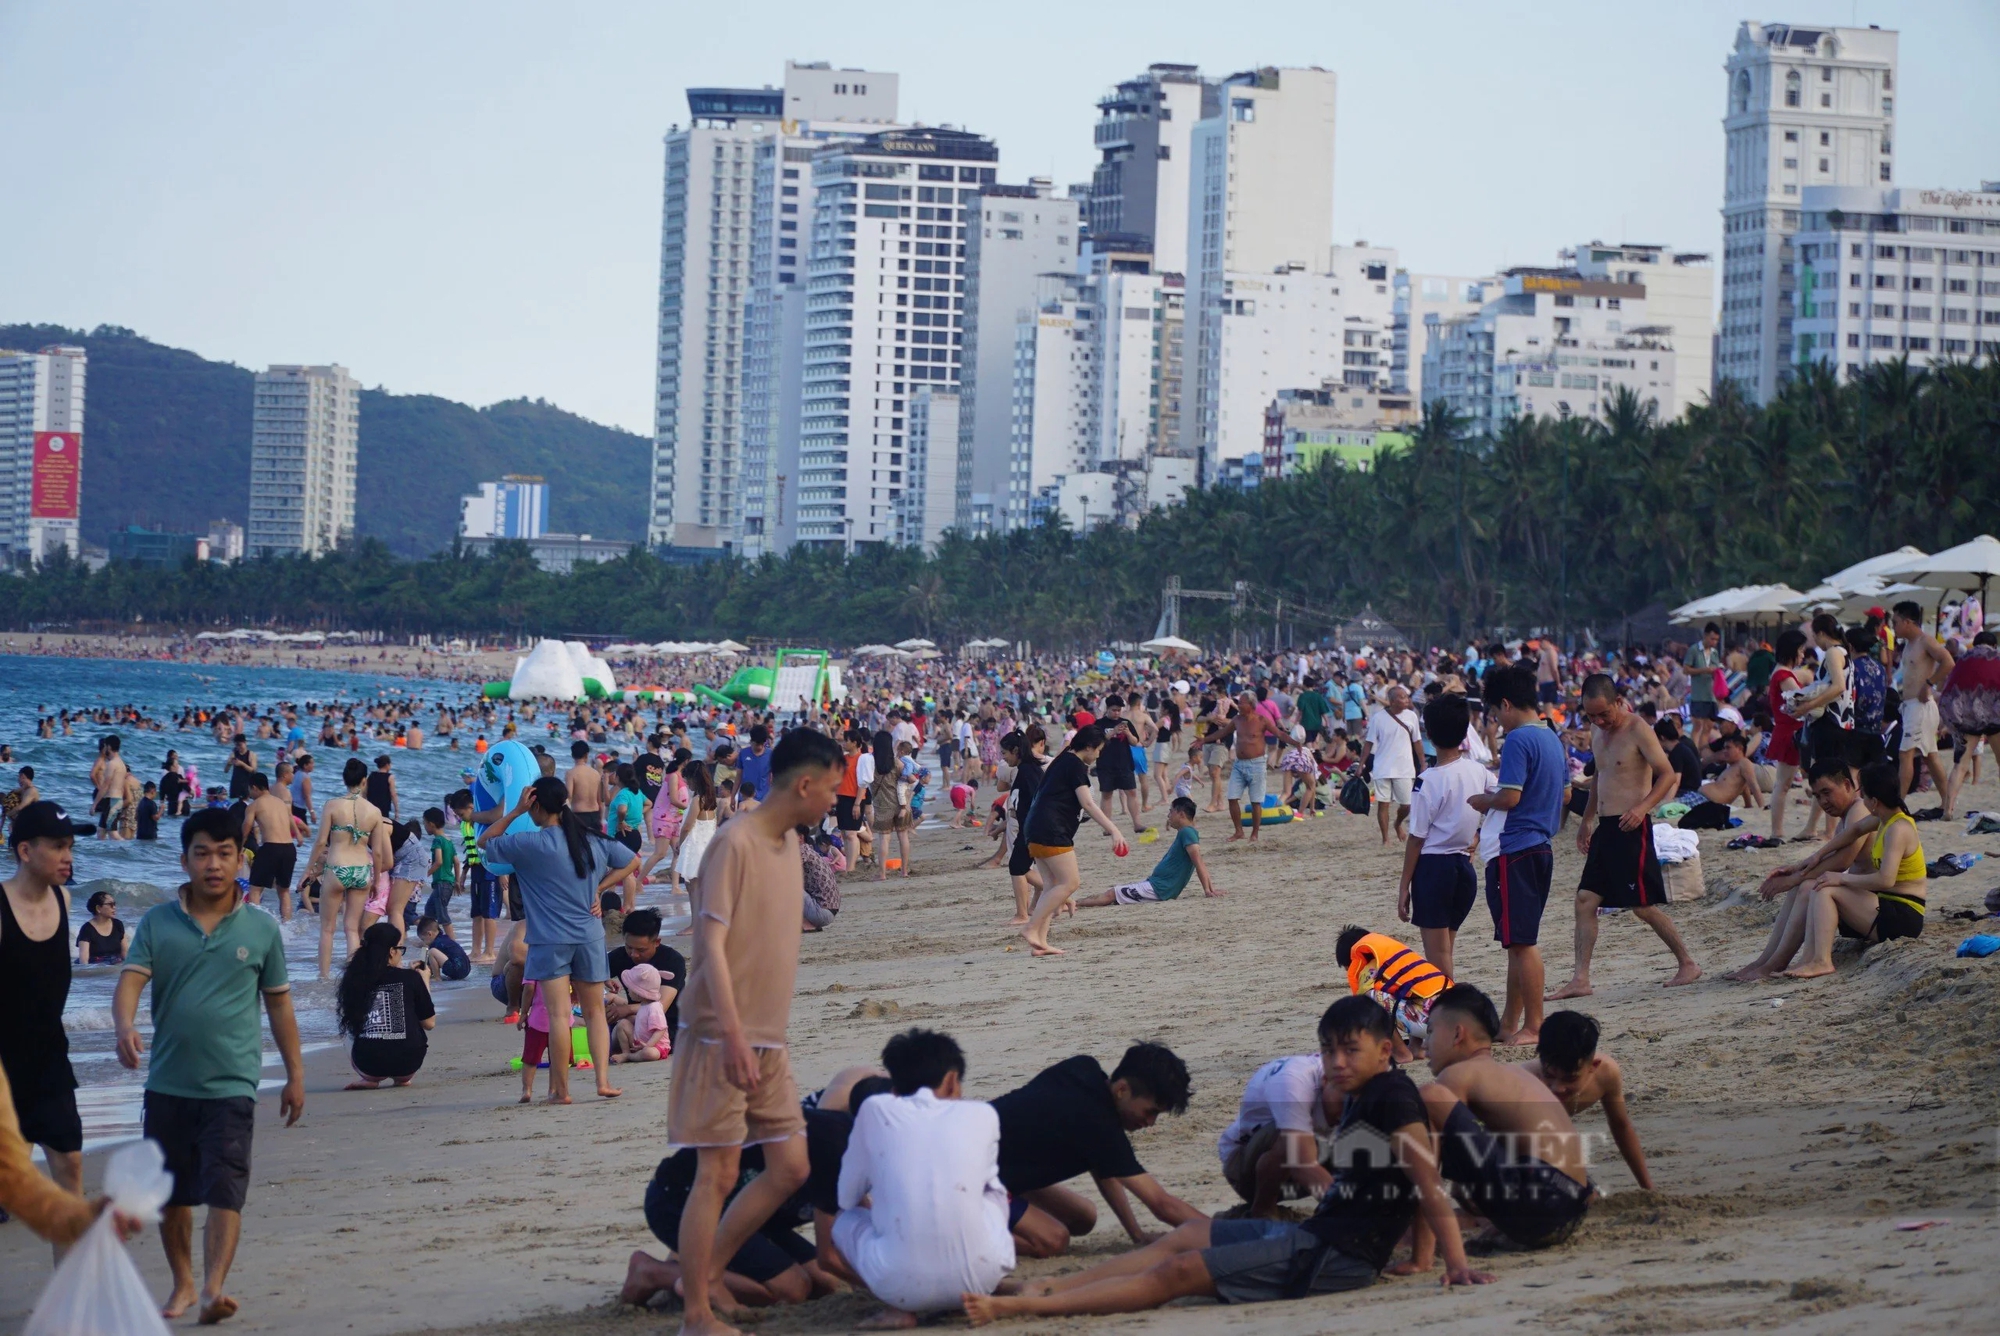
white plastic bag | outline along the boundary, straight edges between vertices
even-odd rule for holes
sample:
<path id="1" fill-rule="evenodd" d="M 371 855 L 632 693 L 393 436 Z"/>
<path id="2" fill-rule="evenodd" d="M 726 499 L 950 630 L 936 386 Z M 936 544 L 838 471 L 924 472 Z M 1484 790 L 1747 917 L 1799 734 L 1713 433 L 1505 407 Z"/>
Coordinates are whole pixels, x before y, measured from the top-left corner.
<path id="1" fill-rule="evenodd" d="M 116 1231 L 111 1209 L 107 1209 L 56 1269 L 23 1331 L 23 1336 L 167 1336 L 170 1330 Z M 153 1224 L 171 1194 L 172 1181 L 159 1146 L 150 1140 L 124 1145 L 110 1158 L 104 1183 L 112 1208 Z"/>

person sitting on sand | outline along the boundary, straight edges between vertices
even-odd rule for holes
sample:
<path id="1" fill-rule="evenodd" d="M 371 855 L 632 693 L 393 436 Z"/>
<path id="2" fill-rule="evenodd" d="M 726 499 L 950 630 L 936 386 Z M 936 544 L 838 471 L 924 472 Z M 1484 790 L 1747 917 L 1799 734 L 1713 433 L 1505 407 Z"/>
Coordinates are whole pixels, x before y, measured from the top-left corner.
<path id="1" fill-rule="evenodd" d="M 1759 895 L 1767 901 L 1781 895 L 1785 896 L 1763 952 L 1754 961 L 1725 977 L 1738 982 L 1757 982 L 1787 969 L 1804 939 L 1806 917 L 1802 887 L 1825 872 L 1845 872 L 1862 852 L 1862 836 L 1873 832 L 1879 823 L 1862 799 L 1852 771 L 1843 756 L 1817 758 L 1807 769 L 1808 788 L 1832 827 L 1828 840 L 1806 858 L 1771 870 L 1759 888 Z"/>
<path id="2" fill-rule="evenodd" d="M 409 1085 L 427 1055 L 427 1032 L 435 1027 L 435 1012 L 428 985 L 428 964 L 406 969 L 402 964 L 403 933 L 393 924 L 382 922 L 370 926 L 362 935 L 361 946 L 346 965 L 338 987 L 339 1031 L 352 1038 L 351 1063 L 358 1079 L 347 1086 L 348 1090 L 373 1089 L 388 1080 L 400 1087 Z"/>
<path id="3" fill-rule="evenodd" d="M 1541 1080 L 1492 1058 L 1491 1048 L 1501 1023 L 1491 1000 L 1476 987 L 1459 983 L 1441 994 L 1432 1007 L 1427 1044 L 1428 1063 L 1437 1079 L 1422 1089 L 1422 1099 L 1440 1147 L 1439 1170 L 1462 1206 L 1488 1220 L 1502 1236 L 1523 1248 L 1546 1248 L 1567 1240 L 1580 1225 L 1593 1196 L 1583 1145 L 1562 1103 Z M 1420 1231 L 1414 1269 L 1427 1269 L 1429 1253 Z"/>
<path id="4" fill-rule="evenodd" d="M 617 977 L 625 995 L 632 1000 L 633 1013 L 615 1023 L 611 1031 L 612 1063 L 661 1061 L 671 1055 L 671 1042 L 664 1008 L 661 1002 L 662 976 L 652 964 L 643 963 L 630 966 Z"/>
<path id="5" fill-rule="evenodd" d="M 1010 1223 L 1018 1253 L 1045 1258 L 1067 1251 L 1072 1236 L 1093 1231 L 1098 1213 L 1088 1200 L 1060 1184 L 1089 1172 L 1110 1208 L 1135 1244 L 1148 1239 L 1126 1195 L 1137 1195 L 1156 1218 L 1172 1227 L 1202 1216 L 1200 1211 L 1169 1193 L 1139 1164 L 1128 1133 L 1152 1126 L 1162 1112 L 1184 1113 L 1192 1094 L 1186 1064 L 1163 1044 L 1143 1043 L 1130 1046 L 1109 1078 L 1094 1057 L 1079 1054 L 1044 1070 L 1026 1084 L 991 1101 L 1000 1119 L 999 1173 L 1010 1194 Z"/>
<path id="6" fill-rule="evenodd" d="M 1343 929 L 1336 942 L 1336 962 L 1347 971 L 1350 994 L 1370 997 L 1383 1006 L 1397 1023 L 1393 1046 L 1398 1062 L 1413 1060 L 1405 1038 L 1421 1042 L 1425 1032 L 1429 1010 L 1436 997 L 1452 985 L 1449 977 L 1421 954 L 1397 940 L 1350 923 Z M 1363 980 L 1372 970 L 1372 979 Z"/>
<path id="7" fill-rule="evenodd" d="M 1332 1180 L 1321 1150 L 1340 1118 L 1345 1097 L 1331 1075 L 1324 1050 L 1273 1060 L 1257 1070 L 1246 1083 L 1236 1119 L 1222 1133 L 1216 1146 L 1225 1179 L 1248 1205 L 1249 1218 L 1289 1219 L 1278 1211 L 1279 1203 L 1323 1192 Z"/>
<path id="8" fill-rule="evenodd" d="M 1625 1105 L 1622 1069 L 1615 1059 L 1598 1051 L 1600 1028 L 1594 1018 L 1579 1012 L 1564 1010 L 1547 1015 L 1540 1033 L 1536 1058 L 1517 1066 L 1550 1088 L 1572 1119 L 1594 1105 L 1602 1103 L 1611 1135 L 1639 1187 L 1649 1191 L 1654 1188 L 1637 1131 Z"/>
<path id="9" fill-rule="evenodd" d="M 1709 745 L 1711 754 L 1724 765 L 1722 771 L 1699 787 L 1702 801 L 1691 807 L 1678 823 L 1682 830 L 1722 830 L 1730 827 L 1732 804 L 1741 799 L 1754 809 L 1764 807 L 1762 787 L 1754 766 L 1746 754 L 1744 736 L 1739 732 L 1726 732 Z"/>
<path id="10" fill-rule="evenodd" d="M 1008 1227 L 1008 1194 L 998 1174 L 1000 1126 L 992 1105 L 959 1099 L 965 1066 L 962 1050 L 948 1035 L 914 1028 L 892 1038 L 881 1054 L 895 1093 L 868 1101 L 857 1113 L 838 1181 L 839 1212 L 831 1231 L 840 1255 L 887 1309 L 862 1324 L 864 1329 L 915 1328 L 921 1316 L 956 1306 L 966 1292 L 990 1294 L 1014 1267 L 1016 1254 Z"/>
<path id="11" fill-rule="evenodd" d="M 802 1108 L 810 1168 L 808 1182 L 751 1234 L 728 1261 L 722 1279 L 732 1301 L 750 1308 L 804 1302 L 839 1290 L 845 1278 L 831 1236 L 837 1205 L 837 1185 L 854 1115 L 873 1095 L 890 1093 L 891 1082 L 874 1067 L 844 1068 Z M 680 1221 L 692 1189 L 698 1162 L 697 1152 L 690 1147 L 663 1158 L 645 1192 L 644 1213 L 648 1227 L 668 1249 L 678 1252 Z M 643 1307 L 660 1295 L 678 1293 L 681 1263 L 635 1250 L 628 1259 L 628 1273 L 620 1294 L 620 1302 Z M 742 1151 L 737 1181 L 725 1200 L 731 1200 L 765 1168 L 762 1146 L 750 1146 Z M 801 1238 L 797 1230 L 808 1221 L 814 1222 L 819 1248 Z"/>
<path id="12" fill-rule="evenodd" d="M 1802 886 L 1801 905 L 1804 912 L 1803 960 L 1784 972 L 1787 977 L 1803 979 L 1833 974 L 1832 945 L 1836 934 L 1858 940 L 1864 947 L 1897 938 L 1920 936 L 1926 911 L 1927 862 L 1915 824 L 1906 807 L 1895 762 L 1882 761 L 1864 768 L 1859 775 L 1861 796 L 1878 823 L 1864 852 L 1847 872 L 1824 872 Z M 1867 837 L 1857 829 L 1849 838 L 1859 841 Z"/>
<path id="13" fill-rule="evenodd" d="M 967 1294 L 962 1303 L 975 1326 L 1012 1316 L 1105 1314 L 1144 1311 L 1186 1296 L 1213 1296 L 1228 1304 L 1291 1299 L 1358 1289 L 1374 1283 L 1419 1212 L 1445 1254 L 1447 1284 L 1485 1284 L 1493 1278 L 1469 1268 L 1450 1199 L 1441 1184 L 1423 1096 L 1391 1059 L 1392 1022 L 1379 1004 L 1352 996 L 1335 1002 L 1322 1017 L 1318 1032 L 1330 1075 L 1345 1097 L 1335 1137 L 1331 1181 L 1314 1215 L 1303 1222 L 1198 1218 L 1182 1224 L 1164 1238 L 1081 1272 L 1033 1284 L 1014 1296 Z"/>
<path id="14" fill-rule="evenodd" d="M 1080 908 L 1172 900 L 1178 897 L 1192 878 L 1198 875 L 1205 897 L 1214 898 L 1225 894 L 1215 888 L 1199 846 L 1199 833 L 1195 827 L 1198 810 L 1192 798 L 1176 798 L 1171 805 L 1165 825 L 1172 842 L 1144 881 L 1114 886 L 1109 890 L 1075 901 Z"/>

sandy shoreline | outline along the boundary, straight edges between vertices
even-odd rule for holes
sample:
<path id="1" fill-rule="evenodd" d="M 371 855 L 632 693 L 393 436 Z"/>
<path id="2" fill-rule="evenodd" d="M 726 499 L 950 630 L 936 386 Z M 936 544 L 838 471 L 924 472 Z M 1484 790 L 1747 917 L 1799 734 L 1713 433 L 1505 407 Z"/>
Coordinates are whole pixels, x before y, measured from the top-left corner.
<path id="1" fill-rule="evenodd" d="M 1927 855 L 1974 849 L 1990 856 L 1966 875 L 1933 882 L 1926 935 L 1841 962 L 1833 980 L 1745 987 L 1718 978 L 1759 950 L 1770 907 L 1735 902 L 1782 853 L 1723 851 L 1724 835 L 1703 837 L 1709 897 L 1673 911 L 1709 979 L 1667 995 L 1658 986 L 1668 960 L 1650 931 L 1623 915 L 1604 922 L 1592 1011 L 1626 1071 L 1659 1193 L 1640 1193 L 1608 1147 L 1595 1172 L 1607 1194 L 1576 1241 L 1551 1253 L 1492 1257 L 1496 1287 L 1440 1294 L 1433 1278 L 1387 1282 L 1350 1296 L 1222 1311 L 1203 1304 L 1140 1317 L 1015 1324 L 1010 1330 L 1326 1331 L 1362 1320 L 1481 1332 L 1522 1321 L 1585 1334 L 1757 1329 L 1864 1330 L 1888 1319 L 1948 1331 L 1985 1327 L 2000 1245 L 1994 1135 L 2000 962 L 1951 958 L 1970 926 L 1942 916 L 1977 905 L 1996 876 L 2000 841 L 1949 822 L 1922 826 Z M 844 912 L 827 933 L 806 937 L 792 1024 L 795 1069 L 805 1081 L 873 1056 L 894 1030 L 915 1021 L 954 1032 L 970 1055 L 969 1094 L 991 1097 L 1073 1051 L 1111 1060 L 1133 1039 L 1162 1038 L 1187 1058 L 1197 1089 L 1190 1113 L 1134 1138 L 1141 1160 L 1170 1188 L 1209 1210 L 1231 1204 L 1213 1149 L 1248 1075 L 1268 1057 L 1309 1050 L 1316 1016 L 1345 984 L 1331 957 L 1335 934 L 1350 919 L 1392 932 L 1396 854 L 1378 845 L 1372 820 L 1334 815 L 1267 831 L 1260 847 L 1225 846 L 1219 817 L 1201 822 L 1223 899 L 1088 911 L 1056 928 L 1062 959 L 1028 960 L 1003 928 L 1008 896 L 999 874 L 969 870 L 988 850 L 982 833 L 923 832 L 911 882 L 847 883 Z M 519 1038 L 480 991 L 452 997 L 417 1086 L 349 1095 L 342 1051 L 309 1055 L 308 1115 L 296 1130 L 277 1127 L 274 1094 L 262 1099 L 251 1197 L 234 1282 L 244 1332 L 661 1331 L 668 1315 L 619 1312 L 610 1304 L 632 1248 L 655 1250 L 638 1207 L 663 1141 L 667 1069 L 620 1069 L 625 1098 L 558 1109 L 514 1105 L 519 1079 L 505 1068 Z M 20 1323 L 48 1273 L 48 1251 L 17 1227 L 0 1231 L 0 1329 Z M 760 1332 L 846 1331 L 866 1305 L 847 1296 L 763 1316 Z M 1461 939 L 1461 977 L 1496 991 L 1502 963 L 1479 907 Z M 1555 982 L 1570 966 L 1568 901 L 1559 893 L 1544 920 L 1543 947 Z M 1148 850 L 1123 863 L 1089 840 L 1081 848 L 1088 888 L 1125 878 Z M 1573 887 L 1581 863 L 1570 830 L 1557 845 L 1557 887 Z M 166 1270 L 152 1233 L 134 1251 L 159 1294 Z M 1082 1259 L 1123 1245 L 1103 1223 L 1077 1249 Z M 1966 796 L 1970 806 L 2000 807 L 1991 774 Z M 1077 1267 L 1075 1257 L 1026 1265 L 1028 1275 Z M 1894 1230 L 1910 1218 L 1946 1222 L 1918 1233 Z"/>
<path id="2" fill-rule="evenodd" d="M 512 649 L 477 649 L 462 653 L 442 654 L 404 644 L 358 645 L 335 643 L 319 646 L 254 642 L 202 642 L 204 649 L 182 636 L 0 632 L 0 654 L 148 661 L 170 661 L 193 666 L 275 667 L 365 673 L 477 684 L 511 675 L 518 652 Z"/>

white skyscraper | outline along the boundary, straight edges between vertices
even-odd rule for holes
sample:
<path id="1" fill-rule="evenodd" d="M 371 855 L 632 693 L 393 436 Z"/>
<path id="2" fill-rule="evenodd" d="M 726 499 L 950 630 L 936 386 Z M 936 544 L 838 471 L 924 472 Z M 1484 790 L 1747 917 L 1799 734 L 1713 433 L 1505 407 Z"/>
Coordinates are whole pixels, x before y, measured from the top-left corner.
<path id="1" fill-rule="evenodd" d="M 1038 497 L 1045 501 L 1063 477 L 1083 472 L 1092 461 L 1091 407 L 1097 380 L 1097 310 L 1084 279 L 1076 275 L 1048 274 L 1039 280 L 1039 300 L 1017 320 L 1014 332 L 1009 401 L 1009 460 L 1003 512 L 1006 529 L 1024 528 L 1039 520 Z"/>
<path id="2" fill-rule="evenodd" d="M 1041 177 L 1025 185 L 988 186 L 974 202 L 966 240 L 965 376 L 961 396 L 956 528 L 973 535 L 1003 520 L 1008 504 L 1013 454 L 1012 398 L 1017 324 L 1038 310 L 1041 276 L 1071 272 L 1075 265 L 1081 220 L 1078 200 L 1054 198 L 1052 183 Z"/>
<path id="3" fill-rule="evenodd" d="M 1087 209 L 1090 233 L 1143 239 L 1154 256 L 1153 268 L 1162 273 L 1184 274 L 1188 261 L 1188 196 L 1192 133 L 1203 116 L 1213 112 L 1216 84 L 1203 81 L 1196 66 L 1154 63 L 1145 73 L 1120 83 L 1098 101 L 1100 116 L 1094 127 L 1094 142 L 1102 157 L 1093 172 Z"/>
<path id="4" fill-rule="evenodd" d="M 1228 276 L 1322 271 L 1332 237 L 1336 76 L 1322 69 L 1265 68 L 1229 76 L 1215 93 L 1212 112 L 1197 125 L 1191 143 L 1188 297 L 1188 378 L 1193 384 L 1191 410 L 1182 415 L 1188 455 L 1201 459 L 1204 477 L 1212 476 L 1219 463 L 1221 325 L 1227 300 L 1231 313 L 1241 308 L 1225 291 Z M 1261 418 L 1268 396 L 1249 410 L 1261 456 Z M 1312 384 L 1312 380 L 1286 379 L 1286 384 Z"/>
<path id="5" fill-rule="evenodd" d="M 905 487 L 908 403 L 920 388 L 956 388 L 965 357 L 965 232 L 980 189 L 995 182 L 999 149 L 990 140 L 958 130 L 920 128 L 885 132 L 820 148 L 812 162 L 815 188 L 806 307 L 795 490 L 791 528 L 797 542 L 819 545 L 894 541 L 893 506 Z"/>
<path id="6" fill-rule="evenodd" d="M 78 529 L 87 355 L 82 347 L 55 344 L 35 352 L 0 350 L 0 560 L 11 566 L 23 562 L 37 564 L 60 547 L 73 557 L 79 553 Z"/>
<path id="7" fill-rule="evenodd" d="M 798 234 L 781 227 L 788 220 L 796 227 L 809 213 L 785 214 L 784 204 L 805 205 L 804 195 L 783 196 L 780 137 L 801 121 L 893 122 L 898 91 L 895 75 L 787 64 L 784 89 L 690 88 L 690 125 L 666 135 L 657 370 L 656 427 L 649 542 L 697 548 L 738 547 L 743 541 L 753 500 L 761 512 L 769 462 L 773 382 L 779 375 L 774 344 L 759 345 L 761 360 L 752 375 L 751 302 L 761 283 L 769 291 L 773 336 L 780 322 L 774 289 L 797 279 Z M 759 196 L 760 167 L 771 192 Z"/>
<path id="8" fill-rule="evenodd" d="M 1662 419 L 1677 418 L 1691 406 L 1707 402 L 1713 374 L 1714 270 L 1709 254 L 1676 251 L 1663 245 L 1610 244 L 1592 241 L 1561 255 L 1573 262 L 1581 279 L 1644 285 L 1646 321 L 1673 344 L 1676 366 L 1672 401 L 1659 404 Z M 1634 332 L 1633 324 L 1627 321 L 1626 333 Z"/>
<path id="9" fill-rule="evenodd" d="M 1772 398 L 1794 356 L 1797 274 L 1792 238 L 1801 226 L 1802 190 L 1816 186 L 1884 187 L 1893 180 L 1894 105 L 1898 34 L 1873 28 L 1811 27 L 1743 22 L 1728 60 L 1722 311 L 1718 376 L 1736 381 L 1757 402 Z"/>
<path id="10" fill-rule="evenodd" d="M 355 498 L 360 386 L 343 366 L 272 366 L 255 378 L 248 546 L 250 555 L 324 555 L 352 539 L 355 528 Z"/>

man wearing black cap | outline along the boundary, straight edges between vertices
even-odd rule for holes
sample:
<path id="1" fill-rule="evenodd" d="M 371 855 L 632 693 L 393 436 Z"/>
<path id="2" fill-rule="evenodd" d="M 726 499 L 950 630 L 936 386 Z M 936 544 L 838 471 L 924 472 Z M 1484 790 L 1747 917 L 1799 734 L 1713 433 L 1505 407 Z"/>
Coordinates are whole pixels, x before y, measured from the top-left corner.
<path id="1" fill-rule="evenodd" d="M 15 814 L 7 844 L 16 861 L 16 874 L 0 885 L 0 1014 L 0 1066 L 9 1081 L 24 1140 L 43 1147 L 53 1180 L 75 1194 L 82 1186 L 82 1129 L 74 1092 L 77 1084 L 70 1062 L 63 1016 L 70 984 L 72 955 L 67 931 L 68 903 L 63 887 L 72 874 L 74 838 L 93 827 L 75 824 L 58 804 L 44 800 L 24 804 Z"/>

